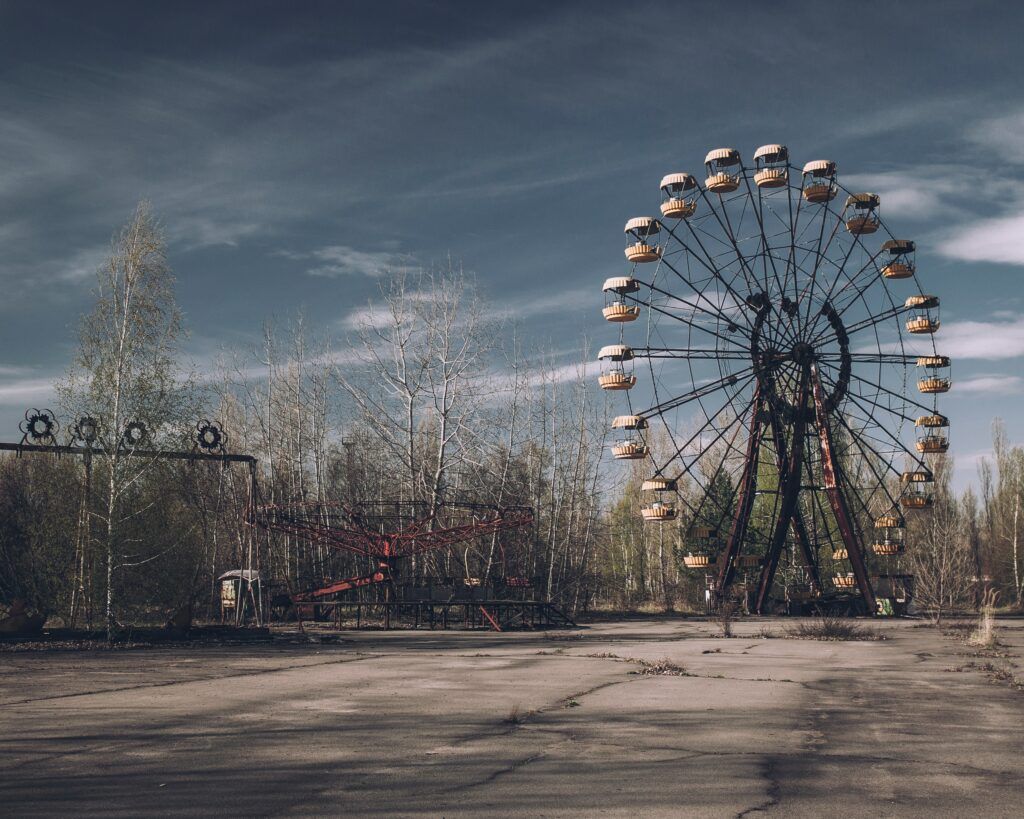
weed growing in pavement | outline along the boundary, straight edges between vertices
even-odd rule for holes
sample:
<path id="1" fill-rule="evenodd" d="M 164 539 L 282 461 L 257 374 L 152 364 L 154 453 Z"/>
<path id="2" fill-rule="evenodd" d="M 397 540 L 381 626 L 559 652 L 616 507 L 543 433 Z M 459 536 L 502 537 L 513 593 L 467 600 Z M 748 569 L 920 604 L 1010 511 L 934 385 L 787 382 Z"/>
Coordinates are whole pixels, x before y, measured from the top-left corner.
<path id="1" fill-rule="evenodd" d="M 850 641 L 881 640 L 886 639 L 876 631 L 844 618 L 827 615 L 823 616 L 814 621 L 800 623 L 787 629 L 787 635 L 792 638 L 803 639 L 812 639 L 826 641 Z"/>
<path id="2" fill-rule="evenodd" d="M 983 648 L 993 648 L 997 643 L 995 635 L 995 609 L 999 595 L 999 591 L 989 587 L 984 593 L 979 611 L 978 625 L 968 638 L 968 643 L 973 646 Z"/>
<path id="3" fill-rule="evenodd" d="M 640 659 L 634 659 L 632 658 L 627 661 L 637 663 L 641 668 L 630 672 L 632 674 L 658 676 L 692 676 L 685 671 L 685 669 L 666 658 L 652 662 Z"/>
<path id="4" fill-rule="evenodd" d="M 518 704 L 514 704 L 509 713 L 503 720 L 504 723 L 510 725 L 520 725 L 524 722 L 524 718 L 520 713 Z"/>

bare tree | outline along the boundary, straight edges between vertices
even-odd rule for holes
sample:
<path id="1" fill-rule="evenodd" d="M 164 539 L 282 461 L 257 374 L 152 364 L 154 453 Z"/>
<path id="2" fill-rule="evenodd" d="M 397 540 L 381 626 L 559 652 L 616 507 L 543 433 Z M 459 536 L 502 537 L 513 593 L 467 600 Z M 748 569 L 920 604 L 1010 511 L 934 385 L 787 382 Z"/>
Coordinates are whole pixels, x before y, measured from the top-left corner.
<path id="1" fill-rule="evenodd" d="M 141 510 L 124 508 L 126 496 L 153 464 L 153 457 L 136 457 L 136 449 L 157 447 L 175 437 L 174 422 L 181 418 L 191 398 L 190 382 L 182 379 L 177 357 L 182 319 L 173 294 L 174 280 L 166 259 L 166 238 L 145 201 L 113 241 L 109 260 L 98 272 L 94 309 L 84 318 L 79 331 L 79 348 L 74 364 L 59 389 L 62 403 L 72 417 L 89 416 L 98 421 L 95 447 L 103 453 L 106 482 L 102 507 L 96 514 L 100 517 L 106 576 L 105 618 L 108 638 L 112 638 L 115 626 L 115 570 L 151 559 L 142 553 L 128 553 L 120 537 L 120 525 Z"/>
<path id="2" fill-rule="evenodd" d="M 936 623 L 940 622 L 944 613 L 972 602 L 972 593 L 975 587 L 975 569 L 966 522 L 967 518 L 951 487 L 952 459 L 942 455 L 934 463 L 935 494 L 934 505 L 930 511 L 911 520 L 909 530 L 908 558 L 915 580 L 914 594 L 918 604 L 930 614 Z"/>

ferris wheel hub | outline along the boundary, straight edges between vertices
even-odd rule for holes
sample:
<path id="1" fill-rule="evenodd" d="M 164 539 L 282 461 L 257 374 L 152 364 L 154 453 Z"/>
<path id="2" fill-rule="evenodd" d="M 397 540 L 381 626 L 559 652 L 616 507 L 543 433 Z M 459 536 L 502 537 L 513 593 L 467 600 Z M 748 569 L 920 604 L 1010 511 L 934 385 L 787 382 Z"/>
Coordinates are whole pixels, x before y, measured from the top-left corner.
<path id="1" fill-rule="evenodd" d="M 813 346 L 806 342 L 798 342 L 792 347 L 791 354 L 791 358 L 793 362 L 802 367 L 808 366 L 815 360 L 815 351 Z"/>

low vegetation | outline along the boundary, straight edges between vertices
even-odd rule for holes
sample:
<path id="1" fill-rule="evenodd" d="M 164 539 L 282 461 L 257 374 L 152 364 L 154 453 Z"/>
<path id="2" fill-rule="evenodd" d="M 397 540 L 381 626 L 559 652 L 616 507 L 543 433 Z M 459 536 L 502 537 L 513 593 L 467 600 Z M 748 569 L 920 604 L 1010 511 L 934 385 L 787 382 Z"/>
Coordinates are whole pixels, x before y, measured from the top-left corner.
<path id="1" fill-rule="evenodd" d="M 788 637 L 799 639 L 809 639 L 827 641 L 860 641 L 885 639 L 876 631 L 850 619 L 826 615 L 814 620 L 798 622 L 785 630 Z"/>

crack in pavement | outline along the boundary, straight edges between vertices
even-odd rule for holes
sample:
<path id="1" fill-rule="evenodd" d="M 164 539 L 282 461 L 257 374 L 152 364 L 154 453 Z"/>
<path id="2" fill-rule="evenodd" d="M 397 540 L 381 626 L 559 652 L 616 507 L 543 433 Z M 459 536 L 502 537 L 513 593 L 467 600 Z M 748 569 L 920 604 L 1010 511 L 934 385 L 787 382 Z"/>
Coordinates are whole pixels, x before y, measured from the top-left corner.
<path id="1" fill-rule="evenodd" d="M 176 680 L 100 689 L 64 694 L 59 694 L 0 703 L 0 708 L 55 700 L 59 700 L 147 689 L 242 678 L 273 674 L 296 670 L 357 662 L 370 659 L 378 659 L 387 655 L 367 654 L 358 656 L 320 662 L 299 663 L 272 669 L 265 669 L 181 680 Z"/>

